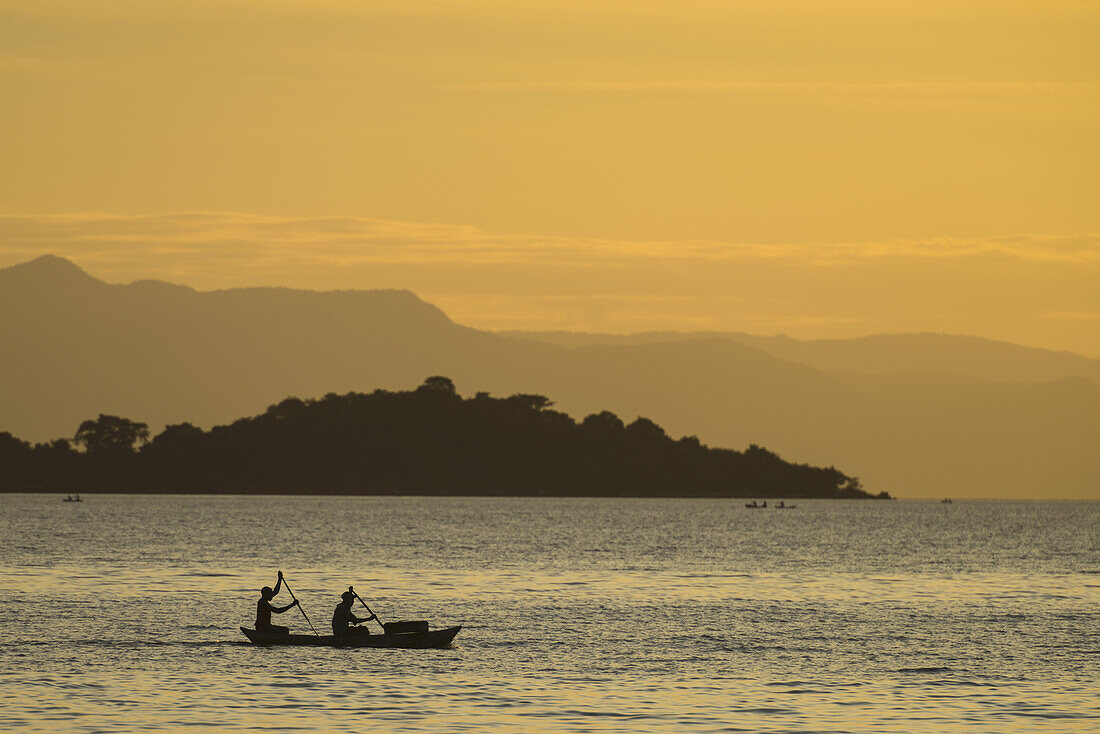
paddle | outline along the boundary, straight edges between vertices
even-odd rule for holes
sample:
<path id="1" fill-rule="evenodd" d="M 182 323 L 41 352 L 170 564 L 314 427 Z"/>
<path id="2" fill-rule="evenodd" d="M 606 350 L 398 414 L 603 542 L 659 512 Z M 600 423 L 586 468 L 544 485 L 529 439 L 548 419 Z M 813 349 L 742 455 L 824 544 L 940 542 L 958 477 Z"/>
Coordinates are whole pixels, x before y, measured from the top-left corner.
<path id="1" fill-rule="evenodd" d="M 353 587 L 349 585 L 349 590 L 360 602 L 375 619 L 379 624 L 382 627 L 384 635 L 386 633 L 385 626 L 377 616 L 362 599 L 355 591 Z"/>
<path id="2" fill-rule="evenodd" d="M 292 598 L 296 603 L 307 623 L 316 636 L 320 637 L 310 621 L 304 610 L 301 606 L 290 587 L 285 578 L 285 576 L 281 576 L 284 586 L 290 594 Z"/>

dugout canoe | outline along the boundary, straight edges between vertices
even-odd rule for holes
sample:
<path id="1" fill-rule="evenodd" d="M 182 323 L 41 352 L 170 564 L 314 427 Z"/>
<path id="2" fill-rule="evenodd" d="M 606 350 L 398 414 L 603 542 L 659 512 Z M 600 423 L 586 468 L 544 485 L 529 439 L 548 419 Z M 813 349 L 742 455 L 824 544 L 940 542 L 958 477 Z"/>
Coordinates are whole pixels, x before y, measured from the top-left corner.
<path id="1" fill-rule="evenodd" d="M 312 646 L 354 648 L 392 648 L 415 649 L 442 648 L 449 646 L 462 627 L 456 626 L 450 628 L 426 631 L 389 634 L 376 634 L 338 638 L 331 635 L 324 636 L 297 634 L 283 634 L 257 631 L 250 628 L 240 627 L 241 631 L 254 644 L 264 646 Z"/>

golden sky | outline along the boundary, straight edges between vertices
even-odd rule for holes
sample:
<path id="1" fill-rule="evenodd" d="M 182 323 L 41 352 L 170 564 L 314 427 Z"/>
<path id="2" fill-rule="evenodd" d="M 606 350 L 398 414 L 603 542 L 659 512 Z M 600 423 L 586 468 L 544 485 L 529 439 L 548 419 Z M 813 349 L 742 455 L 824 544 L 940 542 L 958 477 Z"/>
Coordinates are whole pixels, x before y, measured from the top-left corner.
<path id="1" fill-rule="evenodd" d="M 0 2 L 0 267 L 47 251 L 68 256 L 108 281 L 154 276 L 202 287 L 271 284 L 326 288 L 406 287 L 443 306 L 455 319 L 482 327 L 604 330 L 719 329 L 813 337 L 924 330 L 975 334 L 1100 356 L 1100 3 L 996 0 L 697 2 L 693 0 L 608 2 L 247 0 Z"/>

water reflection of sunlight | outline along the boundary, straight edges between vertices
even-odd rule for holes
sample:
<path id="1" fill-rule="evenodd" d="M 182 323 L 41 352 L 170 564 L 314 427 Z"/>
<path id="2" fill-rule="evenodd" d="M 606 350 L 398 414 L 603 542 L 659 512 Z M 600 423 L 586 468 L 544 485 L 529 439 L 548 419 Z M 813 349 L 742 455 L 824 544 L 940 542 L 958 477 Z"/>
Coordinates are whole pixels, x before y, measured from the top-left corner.
<path id="1" fill-rule="evenodd" d="M 328 595 L 351 582 L 380 595 L 420 593 L 435 596 L 515 595 L 565 597 L 597 597 L 611 595 L 624 599 L 700 600 L 745 599 L 800 602 L 845 600 L 882 603 L 907 602 L 917 599 L 951 599 L 961 603 L 1041 603 L 1045 600 L 1100 601 L 1100 585 L 1086 575 L 997 574 L 876 576 L 841 572 L 690 574 L 655 571 L 531 572 L 434 570 L 387 568 L 352 577 L 346 572 L 328 568 L 283 569 L 294 580 L 298 595 Z M 118 596 L 141 596 L 167 589 L 180 594 L 252 594 L 258 586 L 271 583 L 271 568 L 242 569 L 146 566 L 139 564 L 91 564 L 44 567 L 0 566 L 0 591 L 22 594 L 51 593 L 63 587 L 67 593 L 100 593 Z"/>

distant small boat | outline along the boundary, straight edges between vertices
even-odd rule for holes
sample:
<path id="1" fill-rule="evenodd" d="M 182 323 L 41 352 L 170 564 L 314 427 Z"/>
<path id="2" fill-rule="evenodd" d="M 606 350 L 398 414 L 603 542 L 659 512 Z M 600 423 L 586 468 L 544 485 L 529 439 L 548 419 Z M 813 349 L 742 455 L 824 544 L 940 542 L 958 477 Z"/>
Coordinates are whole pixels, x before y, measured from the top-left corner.
<path id="1" fill-rule="evenodd" d="M 744 504 L 746 508 L 752 509 L 767 508 L 767 503 L 765 502 L 761 505 L 754 500 L 753 502 Z"/>
<path id="2" fill-rule="evenodd" d="M 309 646 L 355 648 L 391 648 L 414 649 L 445 648 L 449 645 L 462 627 L 456 626 L 450 628 L 420 632 L 412 632 L 389 634 L 356 635 L 340 638 L 330 635 L 325 636 L 260 632 L 250 628 L 240 627 L 241 631 L 254 644 L 264 646 Z"/>
<path id="3" fill-rule="evenodd" d="M 67 496 L 61 501 L 66 502 L 83 502 L 79 495 L 75 496 Z"/>
<path id="4" fill-rule="evenodd" d="M 947 498 L 946 498 L 941 501 L 941 504 L 953 504 L 951 499 Z"/>

